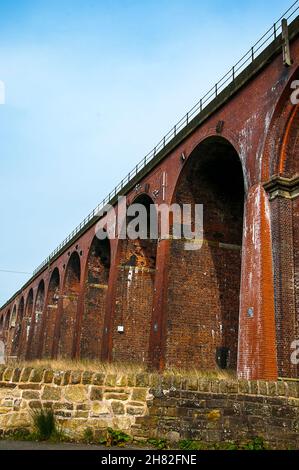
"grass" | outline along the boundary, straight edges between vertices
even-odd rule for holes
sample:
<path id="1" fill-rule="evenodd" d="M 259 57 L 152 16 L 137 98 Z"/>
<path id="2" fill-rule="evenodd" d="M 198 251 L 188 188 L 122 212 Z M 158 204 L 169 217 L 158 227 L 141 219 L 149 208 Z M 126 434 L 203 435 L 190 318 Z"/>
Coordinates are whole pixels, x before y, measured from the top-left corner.
<path id="1" fill-rule="evenodd" d="M 97 360 L 48 360 L 20 361 L 14 361 L 12 365 L 19 368 L 26 367 L 41 368 L 53 370 L 64 370 L 96 372 L 101 372 L 107 374 L 123 375 L 145 373 L 151 373 L 156 376 L 158 372 L 152 372 L 148 370 L 146 364 L 126 363 L 114 362 L 116 363 L 101 362 Z M 167 376 L 181 376 L 185 378 L 201 379 L 236 380 L 236 375 L 234 371 L 225 371 L 218 369 L 207 371 L 200 370 L 194 367 L 187 368 L 185 369 L 172 367 L 158 375 Z"/>
<path id="2" fill-rule="evenodd" d="M 61 442 L 65 440 L 65 438 L 61 429 L 59 429 L 54 412 L 51 408 L 46 408 L 44 409 L 37 409 L 32 411 L 32 418 L 34 429 L 32 436 L 38 441 L 42 441 Z"/>

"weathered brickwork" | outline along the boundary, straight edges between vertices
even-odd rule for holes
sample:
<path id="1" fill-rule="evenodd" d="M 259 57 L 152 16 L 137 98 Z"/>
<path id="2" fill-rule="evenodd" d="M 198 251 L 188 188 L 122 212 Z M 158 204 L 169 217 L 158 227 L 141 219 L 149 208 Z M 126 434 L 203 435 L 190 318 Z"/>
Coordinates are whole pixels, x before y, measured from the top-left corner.
<path id="1" fill-rule="evenodd" d="M 199 250 L 186 250 L 186 241 L 172 239 L 169 260 L 167 312 L 167 330 L 166 361 L 168 365 L 192 365 L 207 370 L 215 368 L 217 351 L 221 348 L 227 357 L 227 367 L 235 369 L 237 365 L 239 302 L 241 267 L 241 251 L 243 224 L 244 184 L 241 165 L 234 148 L 225 144 L 220 139 L 209 144 L 209 140 L 196 150 L 183 171 L 176 193 L 175 201 L 180 204 L 202 204 L 204 208 L 203 247 Z"/>
<path id="2" fill-rule="evenodd" d="M 299 384 L 294 383 L 255 381 L 230 381 L 211 379 L 198 379 L 176 375 L 162 376 L 144 373 L 124 375 L 109 374 L 105 373 L 35 369 L 29 367 L 21 369 L 0 367 L 0 433 L 32 427 L 32 411 L 41 408 L 51 408 L 66 435 L 73 439 L 82 439 L 86 430 L 91 429 L 95 437 L 99 437 L 110 427 L 127 432 L 135 439 L 141 441 L 151 438 L 165 438 L 171 441 L 189 439 L 211 443 L 234 441 L 242 441 L 259 436 L 276 448 L 299 448 Z"/>
<path id="3" fill-rule="evenodd" d="M 146 167 L 119 192 L 127 196 L 128 207 L 135 202 L 150 204 L 195 203 L 204 204 L 203 248 L 199 251 L 185 251 L 184 241 L 159 239 L 145 242 L 124 240 L 118 235 L 104 245 L 95 242 L 97 216 L 87 225 L 0 310 L 0 340 L 4 340 L 6 357 L 17 356 L 22 359 L 43 357 L 100 358 L 105 361 L 146 362 L 150 368 L 162 369 L 171 365 L 181 367 L 215 368 L 216 364 L 238 370 L 238 378 L 277 380 L 279 376 L 298 378 L 298 366 L 291 361 L 292 345 L 299 337 L 299 130 L 299 105 L 292 104 L 290 97 L 292 81 L 299 79 L 299 18 L 290 25 L 290 44 L 293 64 L 286 69 L 282 61 L 281 38 L 277 39 L 238 77 L 164 147 Z M 122 216 L 115 195 L 114 203 L 118 219 Z M 108 215 L 102 217 L 103 227 L 108 222 Z"/>
<path id="4" fill-rule="evenodd" d="M 170 252 L 169 284 L 168 299 L 166 360 L 168 365 L 175 366 L 193 366 L 206 370 L 215 369 L 217 348 L 228 348 L 228 367 L 235 369 L 237 358 L 240 267 L 240 248 L 223 248 L 207 244 L 197 253 L 184 251 L 183 241 L 172 241 Z M 177 259 L 181 259 L 180 264 L 176 263 Z"/>
<path id="5" fill-rule="evenodd" d="M 298 236 L 294 230 L 293 221 L 293 203 L 291 199 L 277 198 L 271 202 L 274 264 L 276 268 L 274 272 L 275 286 L 276 316 L 276 329 L 279 372 L 280 376 L 296 376 L 296 371 L 297 367 L 291 364 L 290 357 L 292 352 L 291 347 L 292 343 L 297 337 L 298 330 L 296 325 L 297 321 L 298 311 L 296 308 L 295 285 L 294 281 L 295 277 L 294 268 L 295 268 L 294 257 L 296 253 L 293 236 Z"/>
<path id="6" fill-rule="evenodd" d="M 28 359 L 35 358 L 39 356 L 39 341 L 41 333 L 42 324 L 44 308 L 45 296 L 45 288 L 44 281 L 41 281 L 40 285 L 39 285 L 33 313 L 32 318 L 30 334 L 28 340 L 28 351 L 27 355 Z"/>
<path id="7" fill-rule="evenodd" d="M 101 241 L 95 238 L 90 251 L 87 266 L 87 274 L 85 282 L 85 290 L 84 303 L 80 342 L 80 356 L 83 358 L 89 358 L 100 357 L 102 343 L 101 344 L 105 313 L 106 299 L 108 288 L 110 265 L 110 247 L 108 241 Z"/>
<path id="8" fill-rule="evenodd" d="M 154 291 L 154 285 L 156 258 L 156 245 L 155 241 L 149 240 L 124 240 L 122 244 L 120 263 L 118 267 L 118 274 L 113 329 L 113 344 L 112 355 L 113 359 L 118 361 L 147 362 L 149 345 L 150 329 Z M 123 327 L 123 331 L 119 329 Z"/>
<path id="9" fill-rule="evenodd" d="M 41 357 L 48 358 L 52 356 L 53 343 L 54 339 L 55 330 L 55 326 L 57 318 L 59 296 L 60 290 L 60 277 L 58 269 L 56 268 L 51 275 L 47 299 L 44 322 L 42 334 L 41 349 L 42 347 Z"/>
<path id="10" fill-rule="evenodd" d="M 66 268 L 66 275 L 65 284 L 62 297 L 62 312 L 59 327 L 59 338 L 57 355 L 62 358 L 67 357 L 71 357 L 73 353 L 73 342 L 75 333 L 77 314 L 79 295 L 80 291 L 81 269 L 80 257 L 77 253 L 73 253 Z"/>

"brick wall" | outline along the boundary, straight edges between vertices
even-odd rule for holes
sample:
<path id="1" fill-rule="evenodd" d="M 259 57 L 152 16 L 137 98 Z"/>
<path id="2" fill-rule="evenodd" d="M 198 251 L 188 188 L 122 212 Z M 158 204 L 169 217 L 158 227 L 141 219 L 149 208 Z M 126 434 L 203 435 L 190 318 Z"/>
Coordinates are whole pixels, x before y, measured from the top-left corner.
<path id="1" fill-rule="evenodd" d="M 92 245 L 88 259 L 87 274 L 85 285 L 83 312 L 80 341 L 80 357 L 85 358 L 89 358 L 100 357 L 106 302 L 109 278 L 110 262 L 110 254 L 109 241 L 102 241 L 95 239 Z"/>
<path id="2" fill-rule="evenodd" d="M 78 304 L 80 289 L 81 271 L 79 254 L 74 253 L 71 257 L 66 269 L 66 279 L 63 291 L 62 306 L 62 314 L 60 320 L 59 331 L 58 354 L 59 357 L 65 357 L 69 358 L 72 357 L 73 351 L 73 344 L 77 318 Z"/>
<path id="3" fill-rule="evenodd" d="M 149 240 L 126 240 L 122 242 L 122 253 L 119 267 L 118 268 L 118 276 L 116 292 L 115 310 L 112 335 L 113 339 L 112 358 L 117 361 L 146 362 L 148 357 L 149 340 L 153 301 L 156 254 L 156 242 Z M 125 331 L 121 332 L 118 331 L 118 326 L 123 326 Z"/>
<path id="4" fill-rule="evenodd" d="M 294 281 L 295 271 L 294 256 L 297 250 L 293 249 L 294 243 L 294 237 L 298 237 L 294 228 L 293 205 L 295 202 L 290 199 L 278 197 L 271 202 L 271 213 L 273 240 L 274 273 L 275 293 L 276 329 L 277 349 L 279 376 L 284 377 L 297 377 L 297 367 L 291 364 L 291 346 L 293 342 L 297 337 L 296 324 L 295 285 Z"/>
<path id="5" fill-rule="evenodd" d="M 228 367 L 235 369 L 237 364 L 240 278 L 241 274 L 241 251 L 243 227 L 244 184 L 241 165 L 238 156 L 232 147 L 220 139 L 213 139 L 211 146 L 208 140 L 197 148 L 184 169 L 176 191 L 175 202 L 182 204 L 203 204 L 204 218 L 203 232 L 204 246 L 198 251 L 186 251 L 184 241 L 172 240 L 170 249 L 168 281 L 166 359 L 166 364 L 187 367 L 191 364 L 204 369 L 214 369 L 216 364 L 216 350 L 220 347 L 229 349 L 229 358 Z"/>
<path id="6" fill-rule="evenodd" d="M 42 339 L 41 343 L 42 349 L 41 357 L 46 358 L 51 357 L 52 353 L 56 320 L 57 320 L 58 305 L 60 290 L 60 279 L 59 272 L 56 268 L 53 273 L 50 280 L 45 312 L 45 316 L 43 328 Z"/>

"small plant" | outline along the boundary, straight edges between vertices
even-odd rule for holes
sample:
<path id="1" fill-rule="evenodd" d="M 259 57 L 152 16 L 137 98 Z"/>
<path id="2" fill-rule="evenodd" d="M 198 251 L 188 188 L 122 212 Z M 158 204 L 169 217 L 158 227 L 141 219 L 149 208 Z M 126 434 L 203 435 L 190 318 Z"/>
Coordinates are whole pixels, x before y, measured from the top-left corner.
<path id="1" fill-rule="evenodd" d="M 243 449 L 246 450 L 256 451 L 260 451 L 267 450 L 267 448 L 264 441 L 261 437 L 256 437 L 251 440 L 251 441 L 244 445 Z"/>
<path id="2" fill-rule="evenodd" d="M 19 428 L 21 429 L 17 429 L 9 431 L 3 434 L 1 437 L 6 440 L 23 441 L 31 441 L 35 440 L 35 436 L 27 429 Z"/>
<path id="3" fill-rule="evenodd" d="M 179 442 L 179 449 L 184 450 L 201 450 L 201 443 L 199 442 L 187 439 Z"/>
<path id="4" fill-rule="evenodd" d="M 37 409 L 32 412 L 32 417 L 35 430 L 35 435 L 37 440 L 42 440 L 42 441 L 51 439 L 56 440 L 61 434 L 57 428 L 56 423 L 56 419 L 53 410 L 49 408 L 44 409 Z"/>
<path id="5" fill-rule="evenodd" d="M 106 443 L 105 441 L 106 446 L 123 446 L 127 443 L 131 441 L 131 437 L 127 434 L 122 431 L 118 430 L 113 430 L 112 428 L 108 428 L 107 431 L 107 436 Z M 104 440 L 102 437 L 102 444 L 104 443 L 103 440 Z"/>
<path id="6" fill-rule="evenodd" d="M 160 450 L 164 450 L 168 448 L 168 444 L 166 440 L 167 439 L 161 439 L 149 438 L 147 442 L 154 447 Z"/>
<path id="7" fill-rule="evenodd" d="M 84 438 L 83 438 L 86 443 L 90 444 L 94 442 L 94 437 L 93 432 L 91 428 L 87 428 L 84 432 Z"/>

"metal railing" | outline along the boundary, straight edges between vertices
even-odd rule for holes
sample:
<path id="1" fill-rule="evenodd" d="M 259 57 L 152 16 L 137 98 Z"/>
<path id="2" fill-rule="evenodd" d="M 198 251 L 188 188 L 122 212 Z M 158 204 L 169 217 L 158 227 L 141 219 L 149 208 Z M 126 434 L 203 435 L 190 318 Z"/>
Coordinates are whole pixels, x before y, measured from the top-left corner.
<path id="1" fill-rule="evenodd" d="M 263 51 L 272 41 L 278 37 L 282 29 L 281 20 L 284 18 L 288 20 L 294 17 L 299 8 L 299 0 L 296 0 L 291 6 L 274 24 L 226 74 L 190 109 L 160 141 L 135 167 L 103 200 L 68 236 L 43 262 L 33 273 L 34 276 L 45 267 L 80 231 L 95 218 L 106 205 L 115 197 L 119 194 L 122 190 L 132 179 L 136 177 L 141 170 L 146 167 L 149 162 L 154 159 L 159 152 L 164 149 L 169 142 L 176 137 L 178 133 L 186 127 L 191 121 L 195 117 L 210 103 L 214 100 L 225 87 L 234 82 L 237 76 L 251 63 L 257 58 L 257 54 Z"/>

